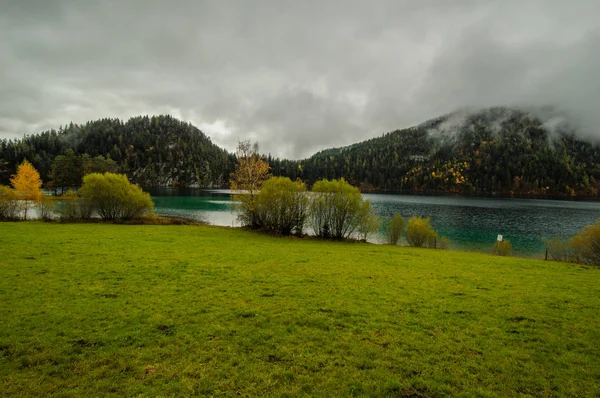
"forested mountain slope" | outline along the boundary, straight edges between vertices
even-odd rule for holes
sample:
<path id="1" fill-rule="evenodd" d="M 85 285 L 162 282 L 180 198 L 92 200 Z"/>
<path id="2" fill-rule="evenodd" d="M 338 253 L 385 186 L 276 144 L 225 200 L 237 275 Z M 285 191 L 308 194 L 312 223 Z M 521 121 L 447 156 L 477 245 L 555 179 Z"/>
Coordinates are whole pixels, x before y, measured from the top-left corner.
<path id="1" fill-rule="evenodd" d="M 457 112 L 433 119 L 414 127 L 386 133 L 379 137 L 344 147 L 327 149 L 303 160 L 284 160 L 265 157 L 271 166 L 271 174 L 303 179 L 310 184 L 320 179 L 344 178 L 365 191 L 378 191 L 433 194 L 448 193 L 485 195 L 582 196 L 597 196 L 600 188 L 600 147 L 592 140 L 582 139 L 582 132 L 571 122 L 552 113 L 501 107 Z M 117 119 L 102 119 L 81 125 L 71 124 L 57 131 L 53 130 L 15 140 L 0 140 L 0 184 L 6 184 L 20 162 L 27 157 L 38 170 L 46 183 L 57 178 L 52 168 L 58 156 L 79 156 L 83 162 L 93 160 L 99 165 L 114 161 L 118 172 L 126 173 L 133 182 L 147 186 L 226 186 L 235 162 L 235 156 L 213 144 L 210 139 L 194 126 L 169 116 L 139 116 L 124 122 Z M 95 170 L 93 165 L 85 170 Z"/>
<path id="2" fill-rule="evenodd" d="M 440 117 L 411 128 L 390 132 L 379 137 L 346 147 L 322 151 L 305 160 L 294 162 L 270 159 L 274 173 L 307 180 L 311 182 L 323 178 L 344 178 L 366 190 L 374 190 L 413 193 L 464 193 L 484 195 L 505 194 L 552 196 L 597 196 L 600 185 L 600 149 L 597 144 L 578 138 L 579 131 L 562 118 L 543 118 L 530 111 L 498 107 L 475 111 L 459 112 Z"/>
<path id="3" fill-rule="evenodd" d="M 87 155 L 91 158 L 102 157 L 112 159 L 117 164 L 117 171 L 127 174 L 132 181 L 141 185 L 162 186 L 180 185 L 222 186 L 227 183 L 234 160 L 233 156 L 211 142 L 209 138 L 193 125 L 178 120 L 170 116 L 134 117 L 125 122 L 118 119 L 102 119 L 89 122 L 84 125 L 71 124 L 58 130 L 45 131 L 39 134 L 27 136 L 20 140 L 4 140 L 0 142 L 0 184 L 7 184 L 10 175 L 14 173 L 18 164 L 26 157 L 38 169 L 45 183 L 52 180 L 52 166 L 57 156 L 73 151 L 76 156 Z"/>

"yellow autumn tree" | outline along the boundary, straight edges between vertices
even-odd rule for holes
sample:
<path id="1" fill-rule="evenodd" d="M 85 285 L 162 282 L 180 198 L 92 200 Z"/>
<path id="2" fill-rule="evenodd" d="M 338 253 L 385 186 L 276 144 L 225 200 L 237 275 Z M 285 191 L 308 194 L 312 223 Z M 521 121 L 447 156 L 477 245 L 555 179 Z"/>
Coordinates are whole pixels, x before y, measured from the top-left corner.
<path id="1" fill-rule="evenodd" d="M 15 190 L 15 193 L 18 199 L 22 201 L 24 212 L 24 219 L 27 219 L 28 209 L 32 203 L 39 203 L 43 196 L 43 191 L 41 190 L 42 182 L 38 172 L 29 161 L 25 160 L 18 166 L 17 174 L 12 176 L 10 180 L 11 184 Z"/>
<path id="2" fill-rule="evenodd" d="M 259 228 L 260 224 L 257 217 L 255 204 L 256 196 L 261 187 L 263 182 L 269 178 L 269 172 L 270 166 L 260 157 L 258 143 L 252 143 L 249 141 L 242 141 L 238 143 L 236 154 L 238 162 L 235 169 L 230 178 L 230 186 L 232 190 L 238 191 L 234 196 L 234 200 L 239 201 L 238 210 L 238 218 L 243 225 L 253 228 Z"/>

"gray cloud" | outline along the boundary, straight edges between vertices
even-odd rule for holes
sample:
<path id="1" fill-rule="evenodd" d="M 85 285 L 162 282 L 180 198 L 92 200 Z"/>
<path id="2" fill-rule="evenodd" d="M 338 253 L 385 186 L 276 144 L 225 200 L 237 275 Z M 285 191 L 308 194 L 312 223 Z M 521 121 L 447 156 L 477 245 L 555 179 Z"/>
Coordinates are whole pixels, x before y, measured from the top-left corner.
<path id="1" fill-rule="evenodd" d="M 600 90 L 600 35 L 596 20 L 600 12 L 600 3 L 593 1 L 412 1 L 380 0 L 372 4 L 362 1 L 255 1 L 249 2 L 176 0 L 172 2 L 134 0 L 91 2 L 0 0 L 0 71 L 0 137 L 17 137 L 71 122 L 79 123 L 102 117 L 128 118 L 140 114 L 170 113 L 203 128 L 213 141 L 233 151 L 238 139 L 258 139 L 262 150 L 277 156 L 297 158 L 331 146 L 342 146 L 462 108 L 498 105 L 555 105 L 572 113 L 592 136 L 599 131 L 598 97 Z"/>

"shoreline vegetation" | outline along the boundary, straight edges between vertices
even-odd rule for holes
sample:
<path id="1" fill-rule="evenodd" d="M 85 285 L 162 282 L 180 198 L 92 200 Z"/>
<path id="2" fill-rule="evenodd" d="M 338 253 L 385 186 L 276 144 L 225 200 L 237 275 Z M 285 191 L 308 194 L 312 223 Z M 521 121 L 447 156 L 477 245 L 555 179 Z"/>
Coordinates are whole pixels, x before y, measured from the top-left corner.
<path id="1" fill-rule="evenodd" d="M 293 396 L 516 396 L 592 396 L 600 394 L 600 352 L 596 349 L 600 331 L 600 288 L 595 267 L 485 254 L 271 236 L 235 228 L 208 226 L 168 226 L 30 222 L 2 222 L 3 243 L 0 247 L 0 315 L 0 395 L 49 396 L 188 396 L 192 395 Z"/>
<path id="2" fill-rule="evenodd" d="M 292 181 L 286 177 L 276 177 L 269 174 L 270 168 L 258 152 L 258 144 L 245 141 L 239 143 L 237 155 L 238 162 L 230 180 L 237 206 L 238 219 L 245 228 L 280 236 L 294 235 L 300 237 L 306 236 L 307 230 L 311 230 L 316 238 L 330 240 L 348 240 L 367 241 L 370 236 L 383 229 L 388 244 L 397 245 L 402 235 L 409 246 L 448 250 L 451 246 L 451 237 L 441 236 L 431 227 L 429 218 L 413 217 L 406 221 L 398 213 L 387 219 L 378 219 L 369 200 L 364 200 L 360 191 L 343 180 L 321 180 L 314 184 L 309 192 L 302 180 Z M 97 222 L 97 218 L 105 222 L 157 225 L 201 225 L 203 222 L 177 217 L 157 217 L 153 210 L 154 204 L 149 194 L 128 180 L 127 176 L 108 172 L 102 173 L 91 173 L 84 176 L 81 188 L 76 192 L 70 189 L 61 195 L 48 198 L 41 190 L 42 183 L 38 172 L 28 161 L 24 161 L 11 179 L 13 189 L 0 185 L 0 220 L 27 219 L 28 210 L 36 204 L 41 221 L 82 222 Z M 585 228 L 577 235 L 567 240 L 555 239 L 543 239 L 545 251 L 544 259 L 600 266 L 600 222 Z M 501 256 L 512 255 L 512 243 L 499 237 L 498 241 L 490 243 L 490 253 Z"/>

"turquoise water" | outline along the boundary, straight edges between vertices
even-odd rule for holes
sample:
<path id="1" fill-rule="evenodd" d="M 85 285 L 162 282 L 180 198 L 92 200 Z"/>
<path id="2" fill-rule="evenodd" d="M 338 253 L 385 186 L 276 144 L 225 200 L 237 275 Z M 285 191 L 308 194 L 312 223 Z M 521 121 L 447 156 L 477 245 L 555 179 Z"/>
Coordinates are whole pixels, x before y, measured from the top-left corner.
<path id="1" fill-rule="evenodd" d="M 396 212 L 407 218 L 413 216 L 431 217 L 431 223 L 440 235 L 449 236 L 453 247 L 465 250 L 489 251 L 499 234 L 504 238 L 510 240 L 515 254 L 530 256 L 539 256 L 544 250 L 542 238 L 570 237 L 576 234 L 585 226 L 594 223 L 600 219 L 600 202 L 565 201 L 553 200 L 497 198 L 433 197 L 398 195 L 364 195 L 367 199 L 371 200 L 379 215 L 386 217 Z"/>
<path id="2" fill-rule="evenodd" d="M 466 250 L 489 251 L 499 234 L 512 242 L 515 254 L 527 256 L 542 256 L 544 249 L 542 238 L 571 237 L 587 225 L 592 224 L 600 219 L 600 202 L 501 198 L 479 198 L 374 194 L 364 194 L 365 198 L 371 201 L 378 215 L 383 218 L 398 213 L 406 219 L 412 216 L 431 217 L 431 223 L 440 234 L 450 237 L 452 248 Z M 215 225 L 230 226 L 239 226 L 229 190 L 176 189 L 162 188 L 149 190 L 155 202 L 155 211 L 160 215 L 184 217 L 204 221 Z M 373 238 L 375 242 L 383 241 L 383 233 Z"/>
<path id="3" fill-rule="evenodd" d="M 214 225 L 227 226 L 239 226 L 237 219 L 232 198 L 229 190 L 212 190 L 188 188 L 149 188 L 144 190 L 150 193 L 155 204 L 155 211 L 158 215 L 174 217 L 181 217 L 209 223 Z"/>

